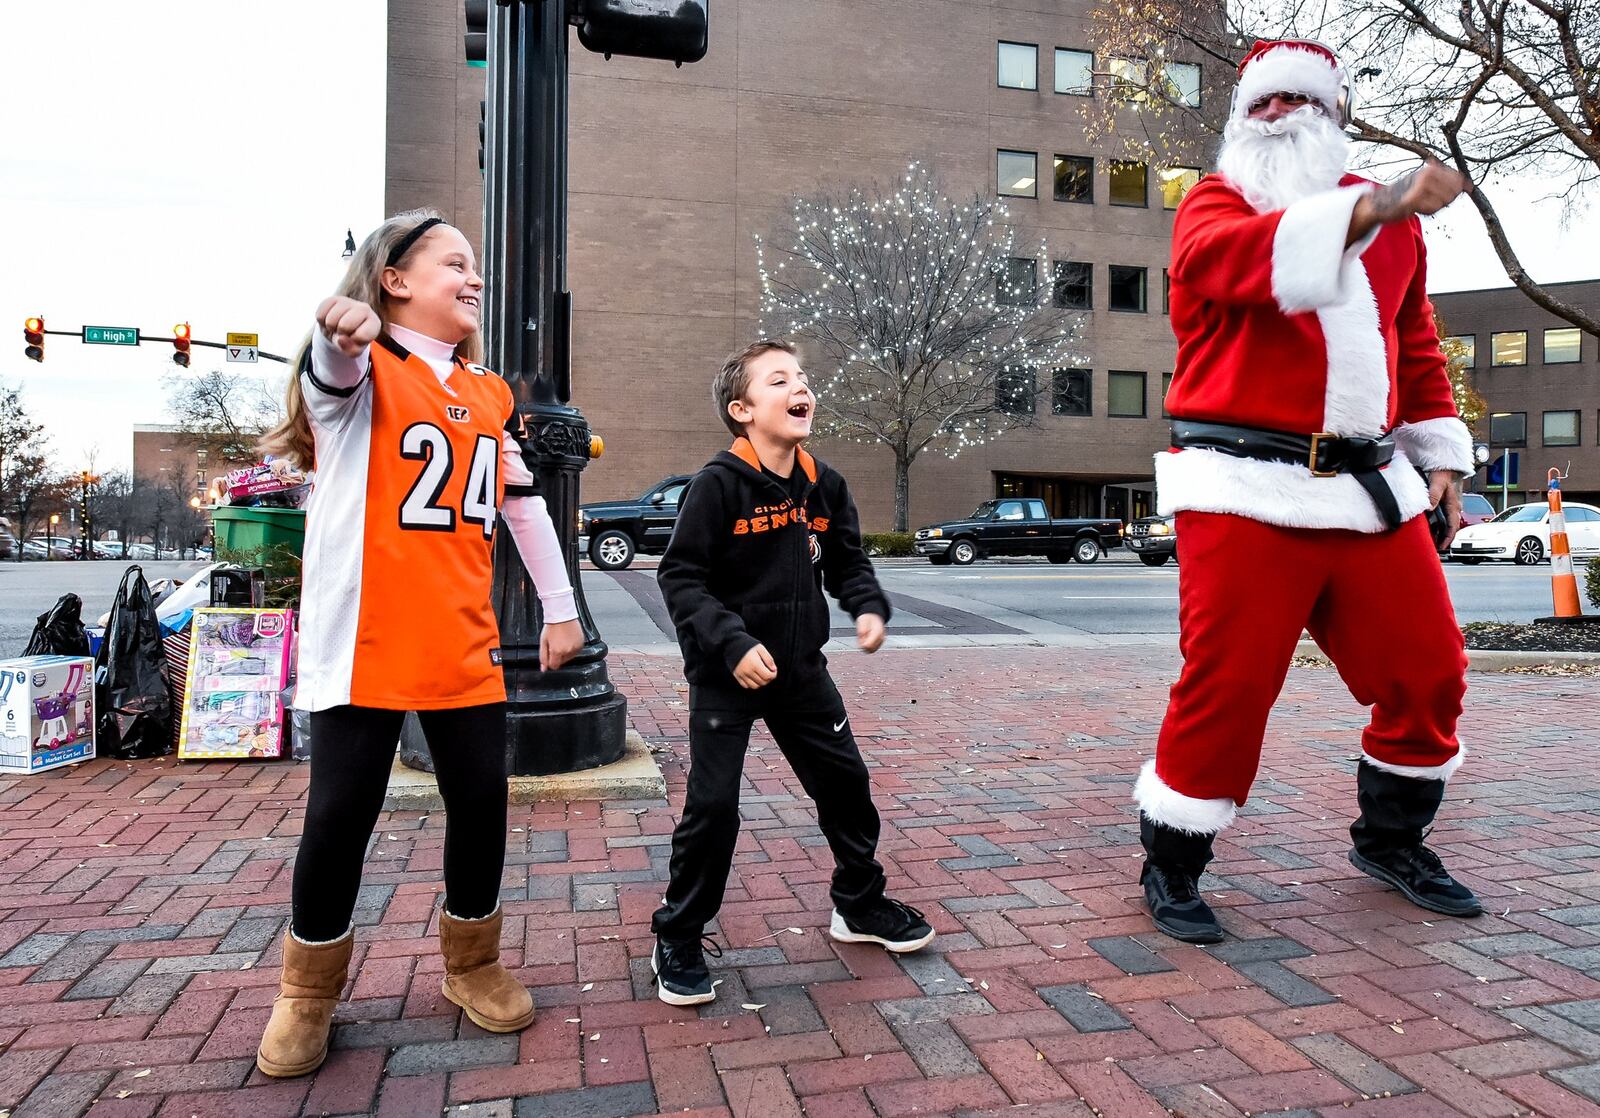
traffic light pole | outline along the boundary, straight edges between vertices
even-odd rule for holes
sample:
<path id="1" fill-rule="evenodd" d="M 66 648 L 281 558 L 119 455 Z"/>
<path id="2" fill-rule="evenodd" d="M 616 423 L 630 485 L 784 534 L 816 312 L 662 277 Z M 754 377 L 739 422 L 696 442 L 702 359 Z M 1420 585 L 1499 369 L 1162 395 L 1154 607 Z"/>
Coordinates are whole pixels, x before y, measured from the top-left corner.
<path id="1" fill-rule="evenodd" d="M 490 13 L 485 195 L 486 329 L 487 363 L 503 374 L 512 387 L 529 435 L 522 454 L 550 508 L 574 590 L 585 642 L 582 651 L 558 672 L 539 671 L 538 646 L 543 619 L 536 593 L 507 533 L 497 534 L 494 592 L 508 695 L 507 742 L 509 770 L 516 775 L 536 775 L 590 768 L 621 759 L 626 729 L 626 701 L 609 681 L 605 646 L 588 609 L 578 570 L 577 540 L 580 473 L 590 461 L 593 436 L 581 412 L 571 405 L 571 296 L 566 285 L 567 215 L 568 0 L 526 0 L 493 6 Z"/>

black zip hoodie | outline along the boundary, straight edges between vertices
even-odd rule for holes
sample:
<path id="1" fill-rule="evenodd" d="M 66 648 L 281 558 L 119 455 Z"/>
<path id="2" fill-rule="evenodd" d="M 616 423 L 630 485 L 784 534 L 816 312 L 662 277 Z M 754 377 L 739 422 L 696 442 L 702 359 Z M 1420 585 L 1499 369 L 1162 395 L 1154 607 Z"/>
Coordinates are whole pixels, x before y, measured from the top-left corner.
<path id="1" fill-rule="evenodd" d="M 853 618 L 869 612 L 889 619 L 890 605 L 862 545 L 857 514 L 843 476 L 800 449 L 795 464 L 806 480 L 794 496 L 762 469 L 753 445 L 741 437 L 729 451 L 720 452 L 693 478 L 681 502 L 674 532 L 658 569 L 658 580 L 684 653 L 686 678 L 693 683 L 738 687 L 731 672 L 752 647 L 763 643 L 778 666 L 778 683 L 823 667 L 821 649 L 829 636 L 829 612 L 823 593 L 824 587 Z"/>

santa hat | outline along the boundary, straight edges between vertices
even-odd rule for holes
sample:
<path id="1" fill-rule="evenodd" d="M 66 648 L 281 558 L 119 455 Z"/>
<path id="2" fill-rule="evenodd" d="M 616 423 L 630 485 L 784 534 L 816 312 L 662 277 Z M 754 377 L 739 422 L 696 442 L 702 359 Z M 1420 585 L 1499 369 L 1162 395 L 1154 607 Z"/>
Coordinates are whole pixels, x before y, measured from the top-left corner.
<path id="1" fill-rule="evenodd" d="M 1278 92 L 1300 93 L 1316 99 L 1330 115 L 1344 123 L 1350 103 L 1349 79 L 1330 48 L 1310 40 L 1257 40 L 1239 65 L 1239 80 L 1235 90 L 1231 115 L 1240 119 L 1248 114 L 1249 106 L 1259 98 Z"/>

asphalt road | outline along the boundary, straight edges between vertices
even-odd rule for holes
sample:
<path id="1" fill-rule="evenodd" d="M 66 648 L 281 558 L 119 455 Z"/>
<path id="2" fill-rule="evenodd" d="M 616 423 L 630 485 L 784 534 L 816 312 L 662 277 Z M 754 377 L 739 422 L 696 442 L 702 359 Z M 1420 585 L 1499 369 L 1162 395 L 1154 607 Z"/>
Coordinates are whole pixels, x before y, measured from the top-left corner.
<path id="1" fill-rule="evenodd" d="M 1044 642 L 1087 645 L 1171 642 L 1177 633 L 1177 567 L 1146 568 L 1121 555 L 1089 566 L 1053 566 L 1043 562 L 980 563 L 966 568 L 936 568 L 922 561 L 889 561 L 880 565 L 880 576 L 896 605 L 890 640 L 908 644 L 996 644 Z M 121 561 L 0 563 L 0 658 L 21 653 L 36 616 L 69 589 L 85 599 L 84 617 L 90 622 L 108 610 L 125 566 Z M 641 560 L 635 567 L 612 575 L 589 569 L 583 573 L 584 592 L 601 633 L 612 646 L 662 651 L 672 640 L 670 625 L 655 584 L 653 560 Z M 1460 621 L 1526 621 L 1551 612 L 1549 565 L 1525 568 L 1496 563 L 1470 567 L 1444 565 Z M 185 577 L 200 567 L 192 562 L 143 563 L 147 577 Z M 852 625 L 845 614 L 834 612 L 835 637 L 847 640 Z"/>

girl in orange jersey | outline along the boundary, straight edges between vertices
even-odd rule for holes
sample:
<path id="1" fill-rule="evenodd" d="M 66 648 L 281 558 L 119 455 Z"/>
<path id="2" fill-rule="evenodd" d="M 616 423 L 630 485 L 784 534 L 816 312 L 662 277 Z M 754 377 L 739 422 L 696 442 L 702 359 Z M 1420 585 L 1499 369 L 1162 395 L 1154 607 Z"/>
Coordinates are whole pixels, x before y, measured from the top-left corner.
<path id="1" fill-rule="evenodd" d="M 311 711 L 312 760 L 306 819 L 293 875 L 291 928 L 285 939 L 281 988 L 258 1052 L 258 1067 L 269 1076 L 300 1076 L 318 1067 L 326 1056 L 331 1016 L 347 976 L 353 943 L 352 917 L 366 848 L 381 808 L 404 713 L 416 710 L 428 740 L 447 814 L 440 941 L 445 961 L 444 994 L 485 1030 L 508 1032 L 524 1028 L 535 1016 L 530 993 L 499 962 L 499 893 L 506 846 L 505 693 L 491 592 L 493 532 L 502 515 L 540 594 L 546 621 L 540 648 L 542 668 L 553 671 L 575 655 L 584 641 L 556 532 L 514 435 L 521 430 L 511 391 L 500 377 L 479 365 L 481 278 L 468 240 L 435 213 L 414 210 L 389 219 L 362 243 L 337 294 L 323 301 L 289 387 L 286 420 L 263 443 L 266 450 L 317 471 L 304 548 L 296 707 Z"/>

